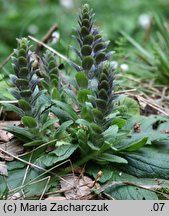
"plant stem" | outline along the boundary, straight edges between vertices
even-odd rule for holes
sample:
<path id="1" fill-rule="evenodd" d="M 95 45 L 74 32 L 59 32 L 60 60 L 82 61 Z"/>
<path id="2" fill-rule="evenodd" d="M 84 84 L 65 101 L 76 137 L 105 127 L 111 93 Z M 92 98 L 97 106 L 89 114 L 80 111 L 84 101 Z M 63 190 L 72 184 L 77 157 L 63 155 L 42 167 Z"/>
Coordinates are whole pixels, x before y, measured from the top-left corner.
<path id="1" fill-rule="evenodd" d="M 95 151 L 91 153 L 86 156 L 79 161 L 78 161 L 71 166 L 67 167 L 64 171 L 65 172 L 60 173 L 61 175 L 64 174 L 68 173 L 72 171 L 78 167 L 86 163 L 90 160 L 94 158 L 98 155 L 98 151 Z"/>

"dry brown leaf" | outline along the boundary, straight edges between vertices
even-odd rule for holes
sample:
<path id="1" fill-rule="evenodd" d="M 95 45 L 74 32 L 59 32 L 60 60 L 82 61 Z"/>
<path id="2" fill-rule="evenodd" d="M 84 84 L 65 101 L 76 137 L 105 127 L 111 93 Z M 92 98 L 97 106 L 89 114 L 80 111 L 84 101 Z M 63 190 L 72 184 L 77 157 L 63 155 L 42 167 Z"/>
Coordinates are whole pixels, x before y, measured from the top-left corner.
<path id="1" fill-rule="evenodd" d="M 6 166 L 5 162 L 0 162 L 0 175 L 8 176 L 7 165 Z"/>
<path id="2" fill-rule="evenodd" d="M 0 144 L 0 148 L 15 156 L 17 156 L 23 153 L 24 152 L 24 148 L 23 147 L 20 143 L 20 142 L 14 139 L 10 141 L 2 144 Z M 7 161 L 12 161 L 14 158 L 13 157 L 8 155 L 9 154 L 6 154 L 2 151 L 0 149 L 0 158 L 1 158 Z"/>
<path id="3" fill-rule="evenodd" d="M 58 117 L 56 115 L 51 112 L 49 112 L 49 118 L 52 119 L 56 119 Z M 52 125 L 57 128 L 60 126 L 59 121 L 57 122 L 56 122 Z"/>
<path id="4" fill-rule="evenodd" d="M 74 200 L 80 199 L 81 197 L 88 196 L 90 193 L 91 195 L 91 188 L 93 187 L 93 183 L 94 183 L 92 179 L 86 176 L 78 177 L 77 175 L 69 174 L 61 178 L 65 179 L 60 182 L 61 186 L 61 189 L 65 191 L 64 194 L 67 200 L 73 199 Z"/>
<path id="5" fill-rule="evenodd" d="M 14 137 L 13 136 L 11 133 L 10 133 L 0 129 L 0 141 L 3 141 L 7 142 Z"/>
<path id="6" fill-rule="evenodd" d="M 66 200 L 66 198 L 61 196 L 51 196 L 45 199 L 46 200 L 58 200 L 56 201 L 62 200 Z"/>
<path id="7" fill-rule="evenodd" d="M 4 141 L 7 142 L 13 138 L 13 135 L 10 133 L 2 129 L 9 125 L 19 125 L 20 123 L 20 121 L 0 121 L 0 141 Z"/>

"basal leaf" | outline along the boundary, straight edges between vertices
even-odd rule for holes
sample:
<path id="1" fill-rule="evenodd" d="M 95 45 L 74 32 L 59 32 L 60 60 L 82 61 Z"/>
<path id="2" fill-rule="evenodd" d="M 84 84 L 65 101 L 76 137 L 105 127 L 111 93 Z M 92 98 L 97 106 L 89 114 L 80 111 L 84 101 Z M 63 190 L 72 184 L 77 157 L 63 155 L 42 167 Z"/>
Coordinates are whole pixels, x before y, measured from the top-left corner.
<path id="1" fill-rule="evenodd" d="M 158 184 L 155 180 L 149 179 L 140 179 L 130 175 L 126 174 L 122 172 L 114 171 L 113 174 L 112 178 L 109 181 L 110 187 L 104 191 L 105 193 L 110 195 L 113 198 L 119 200 L 158 200 L 156 193 L 145 189 L 140 188 L 136 186 L 130 185 L 130 183 L 132 183 L 138 185 L 147 187 L 150 186 L 157 186 Z M 128 182 L 128 184 L 126 184 L 124 183 Z M 113 184 L 112 186 L 110 185 Z"/>
<path id="2" fill-rule="evenodd" d="M 116 145 L 116 147 L 118 150 L 119 151 L 135 151 L 139 149 L 144 146 L 147 142 L 148 138 L 146 137 L 142 137 L 144 138 L 137 140 L 139 139 L 134 140 L 131 136 L 131 138 L 128 138 L 121 140 L 121 144 L 120 145 Z"/>
<path id="3" fill-rule="evenodd" d="M 160 151 L 161 146 L 163 145 L 162 143 L 160 147 L 160 145 L 158 145 L 158 149 L 156 146 L 151 146 L 143 147 L 138 151 L 131 153 L 126 153 L 124 156 L 125 158 L 128 162 L 128 164 L 123 166 L 122 169 L 126 172 L 133 175 L 140 177 L 146 177 L 161 178 L 168 179 L 169 177 L 169 163 L 168 148 L 167 148 L 164 153 L 164 149 Z"/>
<path id="4" fill-rule="evenodd" d="M 152 116 L 133 116 L 133 117 L 128 119 L 124 128 L 122 129 L 130 130 L 131 132 L 129 139 L 138 140 L 143 138 L 144 137 L 148 137 L 148 140 L 150 143 L 154 141 L 161 140 L 169 138 L 169 136 L 168 134 L 163 132 L 162 129 L 162 125 L 169 120 L 166 118 L 162 116 L 150 115 Z M 138 124 L 139 130 L 136 130 L 135 128 Z M 168 130 L 168 127 L 166 127 L 166 130 Z M 163 128 L 164 130 L 164 127 Z"/>

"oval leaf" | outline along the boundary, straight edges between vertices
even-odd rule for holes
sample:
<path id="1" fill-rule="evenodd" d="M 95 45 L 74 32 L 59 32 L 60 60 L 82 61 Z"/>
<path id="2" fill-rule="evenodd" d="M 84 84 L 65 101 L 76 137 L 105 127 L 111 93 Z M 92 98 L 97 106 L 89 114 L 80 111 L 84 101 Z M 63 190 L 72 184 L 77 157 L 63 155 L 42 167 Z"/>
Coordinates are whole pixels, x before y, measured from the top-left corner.
<path id="1" fill-rule="evenodd" d="M 79 86 L 79 87 L 83 88 L 87 88 L 88 84 L 88 80 L 86 74 L 84 72 L 81 72 L 77 73 L 75 77 L 77 82 Z"/>
<path id="2" fill-rule="evenodd" d="M 24 125 L 30 128 L 35 128 L 37 125 L 36 121 L 33 117 L 29 116 L 23 116 L 25 117 L 21 117 L 23 118 L 21 119 Z"/>

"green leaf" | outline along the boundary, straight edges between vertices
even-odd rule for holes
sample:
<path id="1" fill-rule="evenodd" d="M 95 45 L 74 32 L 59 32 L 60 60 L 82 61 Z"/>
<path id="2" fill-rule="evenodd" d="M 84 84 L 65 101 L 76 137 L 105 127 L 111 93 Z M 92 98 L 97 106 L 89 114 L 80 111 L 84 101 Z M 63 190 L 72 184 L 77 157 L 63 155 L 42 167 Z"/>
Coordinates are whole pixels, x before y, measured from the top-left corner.
<path id="1" fill-rule="evenodd" d="M 68 159 L 78 147 L 79 146 L 74 144 L 72 145 L 68 144 L 70 145 L 62 145 L 60 146 L 55 150 L 51 152 L 47 155 L 44 156 L 42 162 L 43 160 L 44 165 L 47 166 L 51 166 L 56 163 L 64 160 Z"/>
<path id="2" fill-rule="evenodd" d="M 102 133 L 106 141 L 113 142 L 116 138 L 116 137 L 118 130 L 118 126 L 117 125 L 113 125 L 111 126 L 106 130 Z"/>
<path id="3" fill-rule="evenodd" d="M 94 35 L 89 34 L 91 35 L 87 35 L 84 39 L 83 44 L 86 44 L 91 45 L 92 44 L 94 39 L 93 36 Z"/>
<path id="4" fill-rule="evenodd" d="M 127 109 L 127 114 L 130 115 L 134 116 L 135 115 L 140 115 L 140 108 L 137 102 L 135 102 L 137 101 L 133 99 L 128 97 L 126 97 L 120 100 L 120 105 L 122 105 L 126 107 Z"/>
<path id="5" fill-rule="evenodd" d="M 101 127 L 94 123 L 93 124 L 92 122 L 91 127 L 95 133 L 101 134 L 102 132 L 102 128 Z"/>
<path id="6" fill-rule="evenodd" d="M 65 111 L 60 108 L 56 107 L 51 107 L 51 111 L 56 115 L 61 122 L 64 122 L 69 120 L 72 119 L 70 115 Z"/>
<path id="7" fill-rule="evenodd" d="M 90 24 L 88 19 L 83 19 L 82 21 L 82 25 L 88 28 L 90 27 Z"/>
<path id="8" fill-rule="evenodd" d="M 163 144 L 160 145 L 151 147 L 150 146 L 144 147 L 142 147 L 139 151 L 131 153 L 126 153 L 124 156 L 126 160 L 127 158 L 128 164 L 129 165 L 125 165 L 121 168 L 126 172 L 133 175 L 140 177 L 163 178 L 168 179 L 169 177 L 169 160 L 168 151 L 169 143 L 165 150 L 163 148 Z"/>
<path id="9" fill-rule="evenodd" d="M 101 149 L 99 147 L 95 146 L 92 142 L 88 141 L 87 144 L 91 149 L 95 151 L 99 151 Z"/>
<path id="10" fill-rule="evenodd" d="M 60 93 L 57 88 L 53 87 L 51 91 L 51 95 L 52 99 L 59 100 L 60 100 Z"/>
<path id="11" fill-rule="evenodd" d="M 96 57 L 96 63 L 98 64 L 104 61 L 106 57 L 105 58 L 105 54 L 106 53 L 103 52 L 99 53 Z"/>
<path id="12" fill-rule="evenodd" d="M 18 116 L 21 116 L 21 118 L 24 114 L 23 110 L 12 104 L 5 104 L 3 105 L 6 110 L 15 112 L 20 115 Z"/>
<path id="13" fill-rule="evenodd" d="M 20 99 L 18 102 L 19 107 L 23 110 L 26 111 L 30 111 L 31 110 L 31 106 L 29 102 L 25 101 L 24 99 Z"/>
<path id="14" fill-rule="evenodd" d="M 5 128 L 5 130 L 13 134 L 19 139 L 25 142 L 31 140 L 35 139 L 34 138 L 34 135 L 32 134 L 28 131 L 27 130 L 26 128 L 23 128 L 15 126 L 7 126 L 9 127 Z"/>
<path id="15" fill-rule="evenodd" d="M 24 125 L 30 128 L 35 128 L 37 125 L 35 118 L 34 118 L 30 116 L 23 116 L 22 119 L 21 119 Z"/>
<path id="16" fill-rule="evenodd" d="M 78 99 L 80 103 L 86 103 L 84 102 L 88 101 L 88 95 L 91 95 L 92 93 L 92 91 L 88 89 L 82 89 L 78 91 Z"/>
<path id="17" fill-rule="evenodd" d="M 98 156 L 96 160 L 101 161 L 107 161 L 113 163 L 119 163 L 126 164 L 129 162 L 127 160 L 119 156 L 107 153 L 102 153 L 102 154 Z"/>
<path id="18" fill-rule="evenodd" d="M 25 57 L 19 57 L 18 60 L 19 66 L 22 67 L 26 67 L 27 65 L 27 61 Z"/>
<path id="19" fill-rule="evenodd" d="M 8 186 L 11 190 L 22 186 L 23 177 L 26 171 L 26 167 L 25 169 L 19 169 L 10 171 L 8 179 Z M 23 191 L 26 197 L 35 195 L 40 194 L 43 192 L 44 188 L 46 185 L 47 180 L 45 180 L 43 181 L 37 182 L 33 184 L 25 186 L 23 189 Z M 26 176 L 25 184 L 28 183 L 35 178 L 39 176 L 38 175 L 42 173 L 43 172 L 36 169 L 29 169 L 29 171 Z"/>
<path id="20" fill-rule="evenodd" d="M 85 73 L 83 72 L 78 72 L 75 77 L 78 84 L 81 88 L 87 88 L 88 84 L 88 79 Z"/>
<path id="21" fill-rule="evenodd" d="M 59 119 L 57 118 L 53 118 L 55 119 L 51 119 L 44 123 L 45 124 L 41 127 L 43 128 L 40 128 L 40 131 L 44 131 L 48 128 L 55 123 L 59 121 Z"/>
<path id="22" fill-rule="evenodd" d="M 85 27 L 84 26 L 81 28 L 81 32 L 80 32 L 83 37 L 87 36 L 89 34 L 89 30 Z M 88 15 L 88 14 L 87 13 L 87 15 Z"/>
<path id="23" fill-rule="evenodd" d="M 84 125 L 85 126 L 90 127 L 90 122 L 89 122 L 84 119 L 78 119 L 78 121 L 77 119 L 75 123 L 80 125 Z"/>
<path id="24" fill-rule="evenodd" d="M 85 59 L 82 60 L 82 66 L 84 69 L 85 70 L 90 70 L 94 62 L 93 58 L 91 56 L 87 56 L 83 58 Z"/>
<path id="25" fill-rule="evenodd" d="M 31 97 L 32 93 L 32 91 L 28 89 L 29 90 L 24 90 L 20 91 L 20 95 L 23 97 Z"/>
<path id="26" fill-rule="evenodd" d="M 103 117 L 103 113 L 99 110 L 96 108 L 95 108 L 92 110 L 93 112 L 94 117 L 98 120 L 101 120 L 102 122 L 104 115 Z"/>
<path id="27" fill-rule="evenodd" d="M 117 118 L 113 119 L 112 123 L 113 125 L 117 125 L 120 129 L 124 127 L 126 123 L 126 120 L 121 118 Z"/>
<path id="28" fill-rule="evenodd" d="M 86 106 L 86 104 L 85 102 L 85 106 L 82 107 L 81 116 L 82 118 L 90 122 L 91 121 L 93 121 L 93 116 L 91 110 L 92 112 L 92 107 Z"/>
<path id="29" fill-rule="evenodd" d="M 81 52 L 83 56 L 87 56 L 91 54 L 92 52 L 92 48 L 88 45 L 84 45 L 83 47 L 82 45 Z"/>
<path id="30" fill-rule="evenodd" d="M 63 90 L 66 94 L 70 100 L 76 103 L 78 103 L 77 97 L 75 93 L 75 92 L 72 91 L 72 90 L 65 88 Z"/>
<path id="31" fill-rule="evenodd" d="M 131 134 L 129 138 L 126 138 L 126 142 L 131 142 L 129 141 L 130 139 L 132 143 L 133 141 L 131 140 L 139 140 L 143 138 L 144 137 L 148 137 L 148 139 L 149 143 L 160 140 L 169 138 L 169 135 L 165 133 L 162 132 L 162 127 L 168 119 L 162 116 L 161 116 L 152 115 L 147 117 L 145 116 L 133 116 L 133 117 L 128 119 L 124 128 L 123 129 L 132 131 L 131 132 Z M 134 128 L 135 124 L 139 124 L 140 130 L 139 132 L 135 132 Z M 168 127 L 166 127 L 166 130 L 168 130 Z M 157 129 L 156 127 L 157 124 Z M 164 126 L 163 128 L 165 128 Z"/>
<path id="32" fill-rule="evenodd" d="M 96 99 L 96 103 L 98 108 L 103 111 L 103 109 L 104 111 L 106 106 L 107 108 L 107 104 L 106 101 L 105 101 L 101 99 Z"/>
<path id="33" fill-rule="evenodd" d="M 67 104 L 57 100 L 53 100 L 53 103 L 57 105 L 57 106 L 61 108 L 68 113 L 70 117 L 74 120 L 77 120 L 79 118 L 75 111 L 73 110 L 71 106 Z"/>
<path id="34" fill-rule="evenodd" d="M 108 100 L 108 96 L 107 92 L 103 89 L 99 90 L 98 94 L 98 98 L 105 100 L 105 101 Z"/>
<path id="35" fill-rule="evenodd" d="M 101 43 L 97 43 L 94 48 L 94 51 L 95 53 L 103 49 L 105 44 L 102 42 Z"/>
<path id="36" fill-rule="evenodd" d="M 100 149 L 100 152 L 104 152 L 110 149 L 112 150 L 113 148 L 113 152 L 115 150 L 116 152 L 116 148 L 112 147 L 112 144 L 106 141 L 104 141 L 104 142 Z"/>
<path id="37" fill-rule="evenodd" d="M 123 140 L 122 141 L 121 143 L 123 144 L 120 145 L 115 146 L 117 147 L 118 151 L 135 151 L 139 149 L 145 145 L 146 145 L 148 138 L 146 137 L 141 138 L 143 139 L 138 140 L 134 140 L 131 138 L 132 139 L 127 139 L 127 138 Z"/>
<path id="38" fill-rule="evenodd" d="M 57 138 L 58 137 L 64 132 L 65 132 L 68 127 L 73 124 L 73 121 L 71 120 L 63 123 L 62 124 L 56 131 L 54 136 Z"/>
<path id="39" fill-rule="evenodd" d="M 136 186 L 133 186 L 132 183 L 137 185 L 140 186 L 146 186 L 144 187 L 153 186 L 158 186 L 158 182 L 156 180 L 152 179 L 147 179 L 137 178 L 133 176 L 118 171 L 114 171 L 111 179 L 110 179 L 108 185 L 109 183 L 110 187 L 104 191 L 104 193 L 109 194 L 113 199 L 122 200 L 158 200 L 156 193 Z M 125 182 L 128 182 L 128 184 L 125 184 Z M 113 184 L 111 187 L 111 182 Z M 131 182 L 131 186 L 130 184 Z"/>

